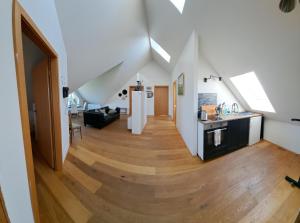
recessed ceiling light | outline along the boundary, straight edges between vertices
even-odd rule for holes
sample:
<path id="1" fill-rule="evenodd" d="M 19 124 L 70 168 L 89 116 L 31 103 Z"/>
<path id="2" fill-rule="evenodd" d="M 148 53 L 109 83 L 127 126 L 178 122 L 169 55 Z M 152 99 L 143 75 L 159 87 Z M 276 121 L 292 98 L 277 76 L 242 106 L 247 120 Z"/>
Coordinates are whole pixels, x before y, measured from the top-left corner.
<path id="1" fill-rule="evenodd" d="M 182 15 L 182 13 L 184 8 L 185 2 L 185 0 L 170 0 L 170 1 L 178 10 Z"/>
<path id="2" fill-rule="evenodd" d="M 169 63 L 171 58 L 171 57 L 157 42 L 150 37 L 150 39 L 151 47 L 162 57 Z"/>
<path id="3" fill-rule="evenodd" d="M 245 74 L 232 77 L 230 79 L 241 94 L 241 95 L 246 101 L 250 107 L 254 110 L 270 112 L 275 113 L 275 109 L 274 109 L 263 88 L 255 73 L 256 72 L 250 72 Z"/>

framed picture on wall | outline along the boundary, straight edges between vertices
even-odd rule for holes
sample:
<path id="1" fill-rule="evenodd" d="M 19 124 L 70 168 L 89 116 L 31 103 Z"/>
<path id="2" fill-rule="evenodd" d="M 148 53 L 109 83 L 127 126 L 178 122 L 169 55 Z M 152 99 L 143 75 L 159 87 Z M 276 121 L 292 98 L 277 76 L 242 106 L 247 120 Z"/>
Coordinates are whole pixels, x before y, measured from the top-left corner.
<path id="1" fill-rule="evenodd" d="M 178 95 L 184 95 L 184 73 L 182 73 L 178 78 Z"/>
<path id="2" fill-rule="evenodd" d="M 147 86 L 146 88 L 147 98 L 152 98 L 153 96 L 153 91 L 151 86 Z"/>

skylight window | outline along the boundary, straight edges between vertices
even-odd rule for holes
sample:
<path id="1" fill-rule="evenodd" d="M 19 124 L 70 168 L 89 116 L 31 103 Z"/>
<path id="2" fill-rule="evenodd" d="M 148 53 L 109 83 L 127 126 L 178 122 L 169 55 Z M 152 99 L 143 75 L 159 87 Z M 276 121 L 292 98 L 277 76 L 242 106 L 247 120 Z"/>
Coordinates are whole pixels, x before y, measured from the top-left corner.
<path id="1" fill-rule="evenodd" d="M 261 111 L 271 112 L 275 113 L 275 111 L 262 86 L 255 73 L 256 72 L 250 72 L 245 74 L 232 77 L 230 79 L 233 83 L 242 96 L 246 101 L 251 108 L 251 109 Z"/>
<path id="2" fill-rule="evenodd" d="M 170 0 L 170 1 L 178 10 L 182 15 L 182 13 L 184 8 L 185 2 L 185 0 Z"/>
<path id="3" fill-rule="evenodd" d="M 162 57 L 169 63 L 171 58 L 171 57 L 158 43 L 151 38 L 150 39 L 151 47 Z"/>

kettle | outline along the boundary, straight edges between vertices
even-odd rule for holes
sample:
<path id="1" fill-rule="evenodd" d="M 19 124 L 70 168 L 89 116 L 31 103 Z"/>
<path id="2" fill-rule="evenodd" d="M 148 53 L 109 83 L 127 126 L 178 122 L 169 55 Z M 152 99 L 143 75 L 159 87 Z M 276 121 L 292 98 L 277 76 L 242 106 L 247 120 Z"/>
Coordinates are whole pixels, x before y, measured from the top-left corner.
<path id="1" fill-rule="evenodd" d="M 208 113 L 204 110 L 202 110 L 201 113 L 201 120 L 203 121 L 207 121 L 208 119 Z"/>

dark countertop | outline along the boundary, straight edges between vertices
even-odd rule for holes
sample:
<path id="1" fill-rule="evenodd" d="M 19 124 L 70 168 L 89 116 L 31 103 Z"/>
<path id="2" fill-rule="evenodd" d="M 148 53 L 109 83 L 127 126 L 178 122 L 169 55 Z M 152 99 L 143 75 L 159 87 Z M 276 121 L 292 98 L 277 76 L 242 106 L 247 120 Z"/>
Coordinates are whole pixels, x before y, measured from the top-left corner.
<path id="1" fill-rule="evenodd" d="M 220 115 L 221 120 L 213 120 L 215 119 L 215 115 L 214 117 L 208 117 L 208 119 L 207 121 L 203 121 L 199 119 L 197 120 L 201 123 L 205 125 L 208 124 L 210 124 L 222 122 L 234 120 L 248 118 L 260 116 L 262 116 L 262 114 L 250 112 L 241 112 L 241 113 L 225 115 Z"/>

